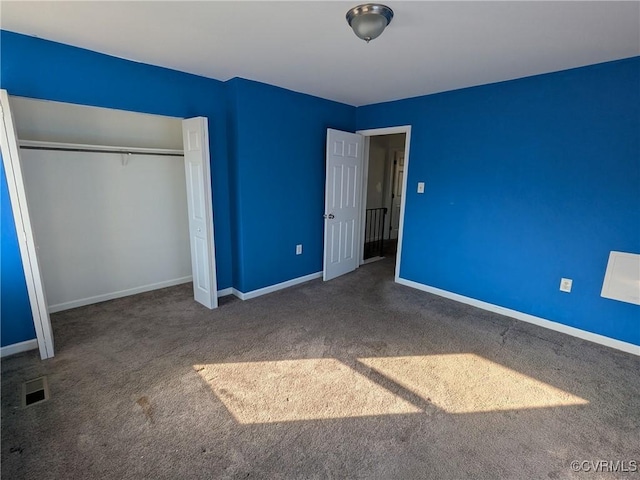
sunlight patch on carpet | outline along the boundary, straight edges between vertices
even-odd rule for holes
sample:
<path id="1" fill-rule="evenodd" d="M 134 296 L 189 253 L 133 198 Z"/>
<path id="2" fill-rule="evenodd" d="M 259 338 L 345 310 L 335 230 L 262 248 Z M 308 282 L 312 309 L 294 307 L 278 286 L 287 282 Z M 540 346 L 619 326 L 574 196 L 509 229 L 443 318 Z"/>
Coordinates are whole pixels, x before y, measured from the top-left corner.
<path id="1" fill-rule="evenodd" d="M 444 354 L 440 355 L 366 358 L 358 361 L 449 413 L 475 413 L 588 404 L 586 400 L 523 374 L 473 354 Z"/>
<path id="2" fill-rule="evenodd" d="M 211 388 L 215 394 L 239 423 L 249 424 L 386 415 L 418 413 L 422 410 L 368 379 L 364 376 L 335 359 L 301 359 L 296 360 L 194 365 L 194 369 Z"/>

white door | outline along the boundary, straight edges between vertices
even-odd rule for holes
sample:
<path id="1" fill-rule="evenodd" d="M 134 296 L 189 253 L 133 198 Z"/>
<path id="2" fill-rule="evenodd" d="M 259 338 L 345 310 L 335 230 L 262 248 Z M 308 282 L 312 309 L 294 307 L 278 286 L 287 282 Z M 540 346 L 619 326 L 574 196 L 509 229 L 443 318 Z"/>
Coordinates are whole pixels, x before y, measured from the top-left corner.
<path id="1" fill-rule="evenodd" d="M 213 223 L 209 144 L 208 133 L 208 122 L 206 117 L 198 117 L 183 120 L 183 138 L 189 225 L 189 231 L 192 263 L 194 298 L 198 302 L 211 309 L 218 307 Z"/>
<path id="2" fill-rule="evenodd" d="M 398 237 L 402 199 L 403 191 L 402 191 L 404 179 L 404 151 L 399 151 L 395 153 L 394 166 L 394 173 L 393 180 L 391 217 L 390 238 L 393 239 L 397 239 Z"/>
<path id="3" fill-rule="evenodd" d="M 2 159 L 7 179 L 9 193 L 19 245 L 38 345 L 41 358 L 46 359 L 54 356 L 54 347 L 52 331 L 45 293 L 42 280 L 36 245 L 31 224 L 24 186 L 17 135 L 9 101 L 7 90 L 0 90 L 0 106 L 2 121 L 0 128 L 0 146 L 2 154 Z"/>
<path id="4" fill-rule="evenodd" d="M 327 129 L 327 138 L 325 200 L 324 257 L 323 270 L 323 279 L 326 281 L 355 270 L 359 264 L 358 260 L 360 229 L 360 208 L 362 199 L 363 159 L 363 135 Z"/>

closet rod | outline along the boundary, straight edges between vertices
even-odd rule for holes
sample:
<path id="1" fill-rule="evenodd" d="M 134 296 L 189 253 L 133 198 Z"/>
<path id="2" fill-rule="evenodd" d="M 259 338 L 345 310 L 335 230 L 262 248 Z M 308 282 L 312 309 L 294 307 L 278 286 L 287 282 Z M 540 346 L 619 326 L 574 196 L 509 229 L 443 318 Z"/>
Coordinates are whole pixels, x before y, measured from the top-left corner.
<path id="1" fill-rule="evenodd" d="M 106 153 L 117 154 L 140 155 L 163 156 L 180 157 L 184 156 L 183 153 L 150 152 L 125 150 L 116 150 L 81 148 L 64 147 L 42 146 L 23 145 L 19 147 L 22 149 L 56 151 L 80 152 L 91 153 Z"/>

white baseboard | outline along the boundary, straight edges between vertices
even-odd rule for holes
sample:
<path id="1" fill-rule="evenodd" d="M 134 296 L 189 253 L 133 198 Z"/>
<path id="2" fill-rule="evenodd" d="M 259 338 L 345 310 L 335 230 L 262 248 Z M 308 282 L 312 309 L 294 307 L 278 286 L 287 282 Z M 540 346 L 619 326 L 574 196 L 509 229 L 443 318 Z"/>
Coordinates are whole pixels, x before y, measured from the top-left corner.
<path id="1" fill-rule="evenodd" d="M 227 288 L 220 290 L 217 291 L 217 296 L 220 297 L 226 296 L 234 294 L 233 289 L 234 291 L 234 289 L 230 287 L 228 288 Z"/>
<path id="2" fill-rule="evenodd" d="M 381 256 L 375 256 L 377 257 L 372 257 L 368 259 L 362 261 L 361 266 L 364 265 L 375 262 L 380 261 L 385 259 L 387 257 Z"/>
<path id="3" fill-rule="evenodd" d="M 454 293 L 401 278 L 397 278 L 396 282 L 400 284 L 460 302 L 485 310 L 507 316 L 559 332 L 629 353 L 640 356 L 640 346 L 576 328 L 521 312 L 496 305 Z"/>
<path id="4" fill-rule="evenodd" d="M 241 292 L 234 288 L 232 289 L 234 295 L 242 300 L 247 300 L 261 296 L 270 293 L 319 278 L 321 278 L 323 274 L 322 272 L 318 272 L 300 277 L 280 283 L 245 293 Z"/>
<path id="5" fill-rule="evenodd" d="M 154 290 L 177 285 L 190 282 L 192 281 L 192 276 L 188 276 L 179 278 L 133 288 L 119 291 L 76 300 L 59 304 L 49 306 L 49 313 L 53 313 L 79 307 L 110 300 L 146 292 Z"/>
<path id="6" fill-rule="evenodd" d="M 29 340 L 5 346 L 0 348 L 0 357 L 4 358 L 4 357 L 31 350 L 39 348 L 38 347 L 37 339 Z"/>

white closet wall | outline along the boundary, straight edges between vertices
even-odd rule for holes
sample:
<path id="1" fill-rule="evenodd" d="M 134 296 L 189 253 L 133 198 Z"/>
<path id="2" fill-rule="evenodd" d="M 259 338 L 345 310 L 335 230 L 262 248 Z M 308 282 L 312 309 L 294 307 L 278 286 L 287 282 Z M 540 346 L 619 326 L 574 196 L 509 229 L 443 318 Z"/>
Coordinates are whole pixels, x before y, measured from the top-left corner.
<path id="1" fill-rule="evenodd" d="M 169 156 L 32 150 L 21 148 L 21 156 L 26 190 L 40 260 L 47 299 L 51 312 L 190 281 L 191 271 L 184 165 L 183 157 Z M 57 103 L 19 99 L 13 102 L 19 139 L 31 140 L 134 147 L 182 149 L 181 120 L 177 119 Z"/>
<path id="2" fill-rule="evenodd" d="M 20 140 L 30 140 L 99 145 L 109 145 L 146 148 L 183 149 L 181 119 L 103 108 L 93 107 L 57 102 L 37 100 L 11 96 L 10 99 L 15 118 L 16 128 Z"/>

